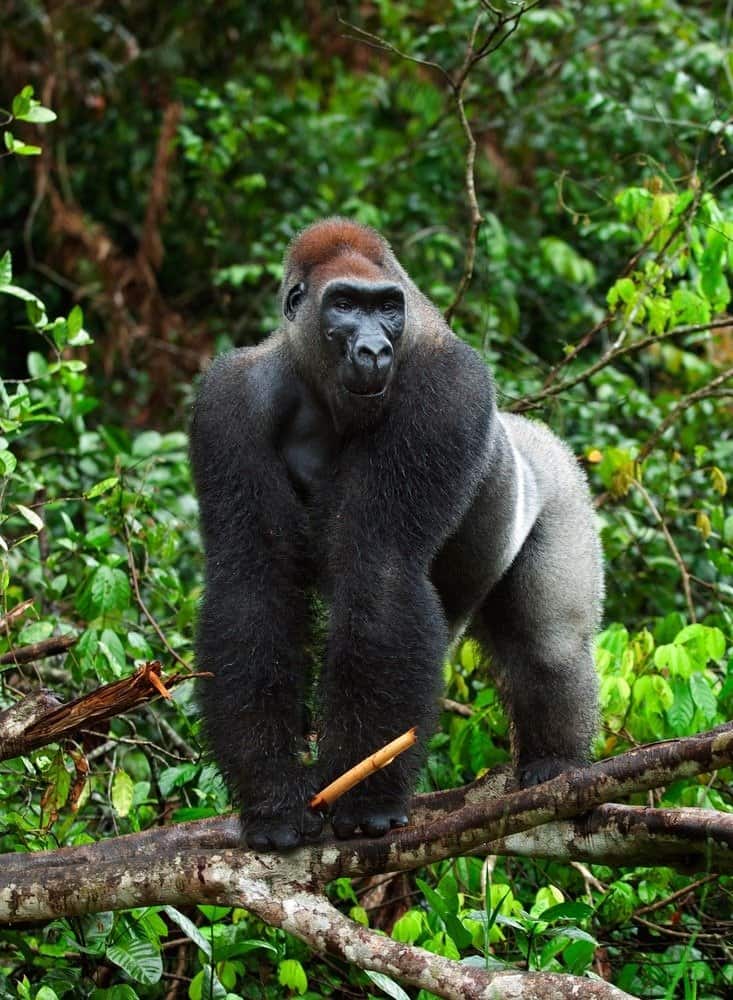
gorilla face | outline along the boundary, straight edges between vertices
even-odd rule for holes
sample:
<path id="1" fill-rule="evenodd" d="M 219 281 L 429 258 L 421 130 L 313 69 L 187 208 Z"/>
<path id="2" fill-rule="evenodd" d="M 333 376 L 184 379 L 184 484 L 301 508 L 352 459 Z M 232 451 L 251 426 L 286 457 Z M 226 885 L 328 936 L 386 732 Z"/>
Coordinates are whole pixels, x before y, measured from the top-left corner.
<path id="1" fill-rule="evenodd" d="M 386 395 L 395 369 L 395 350 L 405 328 L 405 296 L 400 286 L 390 282 L 377 283 L 343 278 L 329 282 L 322 293 L 319 328 L 335 375 L 336 384 L 352 396 L 367 398 L 380 398 Z"/>

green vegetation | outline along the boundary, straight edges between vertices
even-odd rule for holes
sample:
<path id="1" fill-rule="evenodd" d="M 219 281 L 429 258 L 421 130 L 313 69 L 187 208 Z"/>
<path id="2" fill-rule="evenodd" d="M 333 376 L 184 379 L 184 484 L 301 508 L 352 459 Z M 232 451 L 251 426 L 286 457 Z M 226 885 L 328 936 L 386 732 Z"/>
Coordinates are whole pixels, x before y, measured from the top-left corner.
<path id="1" fill-rule="evenodd" d="M 194 375 L 213 351 L 255 341 L 277 323 L 276 291 L 285 244 L 302 225 L 329 213 L 347 214 L 382 229 L 423 290 L 448 309 L 460 284 L 470 229 L 466 190 L 466 138 L 446 74 L 458 78 L 480 2 L 344 3 L 341 24 L 326 6 L 216 3 L 158 5 L 136 0 L 129 4 L 25 6 L 4 18 L 3 147 L 0 170 L 0 550 L 0 710 L 43 685 L 65 702 L 158 658 L 166 676 L 193 669 L 192 640 L 202 565 L 186 451 L 185 414 Z M 452 324 L 493 366 L 505 407 L 533 413 L 566 437 L 586 468 L 598 503 L 607 567 L 606 624 L 597 644 L 604 722 L 597 749 L 602 756 L 649 741 L 690 735 L 733 717 L 733 523 L 727 480 L 733 466 L 733 325 L 728 318 L 733 251 L 730 4 L 559 0 L 528 9 L 513 34 L 470 69 L 461 103 L 476 144 L 475 180 L 481 215 L 472 280 Z M 370 908 L 368 886 L 342 879 L 329 892 L 354 919 L 445 956 L 486 964 L 603 976 L 640 997 L 724 998 L 733 988 L 733 878 L 687 877 L 667 868 L 588 868 L 513 859 L 460 858 L 395 881 L 392 896 Z M 160 906 L 0 931 L 0 998 L 225 998 L 416 996 L 381 976 L 311 955 L 303 944 L 240 910 L 202 905 L 185 912 Z M 99 724 L 94 733 L 0 762 L 0 852 L 50 849 L 227 811 L 226 791 L 200 743 L 191 680 L 172 688 L 173 698 Z M 508 757 L 508 728 L 494 689 L 467 641 L 446 666 L 447 696 L 472 706 L 470 717 L 446 712 L 423 775 L 423 790 L 457 786 Z M 652 804 L 733 810 L 730 770 L 667 786 Z M 67 652 L 18 665 L 6 652 L 63 636 L 77 639 Z M 478 37 L 491 30 L 488 9 Z"/>

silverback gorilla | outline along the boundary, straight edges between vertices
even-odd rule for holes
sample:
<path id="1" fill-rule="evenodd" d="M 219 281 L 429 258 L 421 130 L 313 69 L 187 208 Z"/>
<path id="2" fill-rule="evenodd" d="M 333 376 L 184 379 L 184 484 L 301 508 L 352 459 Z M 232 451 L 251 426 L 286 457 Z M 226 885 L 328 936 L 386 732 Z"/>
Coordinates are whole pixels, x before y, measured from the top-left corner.
<path id="1" fill-rule="evenodd" d="M 522 785 L 531 785 L 587 761 L 596 723 L 598 695 L 591 649 L 603 592 L 600 553 L 586 482 L 570 451 L 542 425 L 497 411 L 491 375 L 479 355 L 451 332 L 439 312 L 414 285 L 378 232 L 335 217 L 313 225 L 294 240 L 285 259 L 281 328 L 261 345 L 236 350 L 216 360 L 202 380 L 192 421 L 191 450 L 206 557 L 206 585 L 197 639 L 198 666 L 214 676 L 199 683 L 205 726 L 214 754 L 241 808 L 244 842 L 254 849 L 288 849 L 320 835 L 323 819 L 307 807 L 313 791 L 415 724 L 423 746 L 435 726 L 444 657 L 452 638 L 466 628 L 490 655 L 512 723 L 514 753 Z M 422 755 L 418 746 L 338 800 L 330 817 L 336 836 L 377 836 L 407 822 L 409 801 Z M 317 766 L 302 764 L 316 593 L 328 607 L 328 627 L 314 702 L 320 739 Z"/>

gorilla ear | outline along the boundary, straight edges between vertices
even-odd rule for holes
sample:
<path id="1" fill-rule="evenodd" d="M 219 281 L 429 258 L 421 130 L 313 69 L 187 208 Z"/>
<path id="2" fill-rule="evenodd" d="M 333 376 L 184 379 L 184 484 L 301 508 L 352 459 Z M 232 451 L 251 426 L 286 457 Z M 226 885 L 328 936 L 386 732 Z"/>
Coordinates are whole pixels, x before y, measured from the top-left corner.
<path id="1" fill-rule="evenodd" d="M 306 286 L 304 282 L 300 282 L 291 287 L 286 296 L 283 310 L 285 315 L 288 320 L 293 321 L 296 315 L 297 309 L 306 293 Z"/>

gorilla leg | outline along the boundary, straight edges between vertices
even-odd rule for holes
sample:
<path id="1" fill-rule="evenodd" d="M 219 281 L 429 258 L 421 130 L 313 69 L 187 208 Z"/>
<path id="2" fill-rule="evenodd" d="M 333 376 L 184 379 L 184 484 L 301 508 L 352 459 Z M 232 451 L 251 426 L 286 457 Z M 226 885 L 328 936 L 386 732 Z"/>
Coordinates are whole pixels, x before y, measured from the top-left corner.
<path id="1" fill-rule="evenodd" d="M 200 681 L 199 692 L 208 737 L 216 758 L 241 806 L 243 836 L 250 847 L 257 849 L 286 849 L 319 835 L 323 821 L 307 807 L 315 776 L 297 759 L 304 731 L 305 645 L 308 636 L 309 610 L 305 595 L 295 581 L 296 567 L 289 569 L 281 562 L 276 567 L 259 564 L 253 578 L 244 580 L 241 566 L 231 566 L 208 585 L 200 616 L 197 655 L 201 668 L 212 671 L 213 677 Z"/>
<path id="2" fill-rule="evenodd" d="M 588 763 L 592 741 L 597 727 L 597 681 L 593 657 L 593 641 L 600 603 L 601 571 L 595 536 L 583 528 L 587 518 L 580 518 L 576 539 L 571 540 L 566 533 L 559 533 L 541 516 L 516 559 L 482 606 L 474 621 L 473 633 L 489 650 L 512 725 L 513 747 L 521 784 L 527 786 L 544 781 L 566 769 Z"/>
<path id="3" fill-rule="evenodd" d="M 339 586 L 332 602 L 326 660 L 321 676 L 319 701 L 325 722 L 318 757 L 325 780 L 329 781 L 414 725 L 423 745 L 435 726 L 441 682 L 441 668 L 448 639 L 444 613 L 435 590 L 424 574 L 407 566 L 404 559 L 362 560 L 352 576 Z M 360 827 L 365 836 L 380 836 L 392 827 L 407 824 L 409 801 L 423 753 L 414 747 L 341 798 L 334 807 L 332 822 L 336 836 L 349 837 Z"/>

